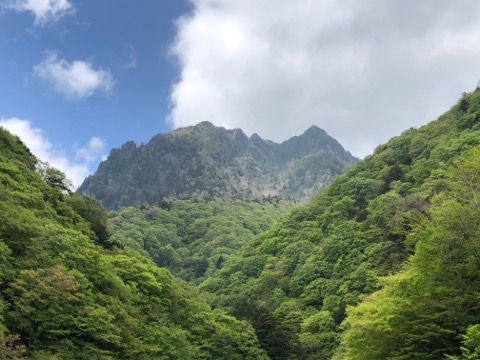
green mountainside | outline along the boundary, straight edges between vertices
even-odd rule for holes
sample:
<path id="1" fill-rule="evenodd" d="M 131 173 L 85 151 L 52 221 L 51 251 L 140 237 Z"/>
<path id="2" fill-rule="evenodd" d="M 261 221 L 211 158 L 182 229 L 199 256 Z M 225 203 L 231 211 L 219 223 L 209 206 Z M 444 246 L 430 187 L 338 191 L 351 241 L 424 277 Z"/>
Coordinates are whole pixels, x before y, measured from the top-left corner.
<path id="1" fill-rule="evenodd" d="M 147 257 L 149 257 L 159 266 L 168 268 L 173 274 L 195 284 L 200 283 L 222 267 L 224 262 L 235 254 L 255 236 L 268 229 L 280 216 L 285 214 L 295 206 L 295 202 L 276 198 L 267 198 L 262 201 L 216 199 L 207 201 L 185 200 L 176 200 L 164 201 L 159 204 L 123 208 L 109 212 L 109 221 L 112 240 L 133 248 Z"/>
<path id="2" fill-rule="evenodd" d="M 267 359 L 265 352 L 260 347 L 250 324 L 227 315 L 220 309 L 213 310 L 200 300 L 198 293 L 192 288 L 132 249 L 122 247 L 110 237 L 106 228 L 107 214 L 96 200 L 69 193 L 64 174 L 38 162 L 18 139 L 0 127 L 0 359 L 66 360 L 89 359 L 107 360 L 120 359 Z"/>
<path id="3" fill-rule="evenodd" d="M 155 137 L 149 144 L 138 147 L 131 142 L 113 151 L 94 176 L 85 181 L 83 191 L 95 181 L 104 185 L 99 196 L 111 209 L 130 202 L 136 205 L 106 212 L 97 200 L 70 193 L 63 174 L 38 162 L 17 138 L 0 129 L 0 333 L 0 359 L 180 359 L 417 360 L 424 359 L 471 360 L 480 358 L 480 89 L 462 95 L 458 103 L 436 120 L 418 129 L 413 128 L 377 147 L 373 154 L 353 165 L 307 203 L 299 206 L 275 196 L 272 189 L 284 189 L 286 180 L 276 173 L 278 184 L 266 180 L 278 169 L 299 169 L 300 177 L 291 179 L 293 192 L 307 194 L 299 179 L 318 181 L 316 161 L 323 165 L 323 155 L 340 145 L 334 141 L 318 150 L 322 130 L 314 128 L 279 145 L 254 137 L 248 138 L 239 130 L 228 131 L 206 123 Z M 160 177 L 172 186 L 163 194 L 139 174 Z M 148 161 L 156 148 L 164 149 L 155 166 Z M 267 182 L 264 188 L 250 186 L 256 177 Z M 337 169 L 353 161 L 347 152 Z M 208 185 L 201 191 L 197 184 Z"/>
<path id="4" fill-rule="evenodd" d="M 91 196 L 101 201 L 107 209 L 117 209 L 122 206 L 139 206 L 145 203 L 152 204 L 165 198 L 184 199 L 212 199 L 216 197 L 253 200 L 271 196 L 280 196 L 304 201 L 325 187 L 332 179 L 357 160 L 336 141 L 322 130 L 314 126 L 307 130 L 303 135 L 294 137 L 280 144 L 261 139 L 258 135 L 247 137 L 240 129 L 228 130 L 214 126 L 206 121 L 192 127 L 182 128 L 169 133 L 156 135 L 149 143 L 137 147 L 134 142 L 128 142 L 119 149 L 113 149 L 106 160 L 101 163 L 95 174 L 87 178 L 79 188 L 77 193 Z"/>
<path id="5" fill-rule="evenodd" d="M 479 359 L 480 353 L 480 88 L 474 92 L 463 95 L 459 102 L 437 120 L 418 129 L 410 129 L 377 148 L 372 155 L 354 165 L 305 205 L 299 207 L 247 244 L 237 256 L 231 256 L 220 269 L 200 285 L 202 292 L 210 294 L 212 304 L 226 309 L 231 314 L 251 322 L 262 345 L 272 359 L 446 359 Z"/>
<path id="6" fill-rule="evenodd" d="M 274 217 L 269 218 L 260 211 L 281 213 L 283 208 L 265 207 L 248 207 L 248 201 L 222 199 L 164 200 L 157 204 L 109 212 L 112 239 L 135 248 L 190 282 L 197 284 L 214 308 L 224 308 L 229 314 L 251 323 L 262 347 L 271 359 L 349 359 L 353 360 L 414 359 L 441 359 L 460 360 L 480 358 L 480 259 L 480 89 L 472 93 L 463 95 L 457 104 L 437 120 L 418 129 L 410 129 L 377 148 L 372 155 L 354 165 L 306 204 L 296 207 L 266 230 Z"/>

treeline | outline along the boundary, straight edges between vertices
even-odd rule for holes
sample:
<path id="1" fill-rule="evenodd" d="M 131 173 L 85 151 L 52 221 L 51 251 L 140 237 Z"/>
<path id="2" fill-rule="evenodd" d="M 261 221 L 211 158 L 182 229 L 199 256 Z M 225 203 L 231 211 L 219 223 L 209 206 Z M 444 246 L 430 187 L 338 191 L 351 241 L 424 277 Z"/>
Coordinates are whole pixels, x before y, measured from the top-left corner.
<path id="1" fill-rule="evenodd" d="M 213 310 L 200 300 L 195 290 L 129 247 L 123 247 L 108 235 L 107 214 L 96 200 L 71 194 L 63 174 L 38 162 L 17 138 L 0 128 L 0 359 L 63 360 L 82 359 L 267 359 L 265 352 L 260 348 L 254 331 L 247 322 L 236 320 L 219 309 Z"/>

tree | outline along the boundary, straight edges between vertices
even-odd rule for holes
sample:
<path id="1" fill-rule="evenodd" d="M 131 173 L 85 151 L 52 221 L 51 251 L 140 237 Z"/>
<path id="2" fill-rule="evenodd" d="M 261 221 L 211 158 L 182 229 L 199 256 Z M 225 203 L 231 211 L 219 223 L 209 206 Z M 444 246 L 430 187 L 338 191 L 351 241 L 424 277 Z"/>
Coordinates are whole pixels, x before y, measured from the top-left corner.
<path id="1" fill-rule="evenodd" d="M 478 360 L 480 357 L 480 324 L 476 324 L 468 327 L 467 332 L 461 336 L 462 341 L 462 345 L 460 349 L 462 354 L 458 356 L 447 356 L 447 359 L 454 360 Z"/>
<path id="2" fill-rule="evenodd" d="M 106 212 L 100 202 L 88 196 L 79 196 L 75 194 L 65 197 L 65 202 L 69 204 L 72 208 L 90 224 L 90 228 L 94 232 L 95 236 L 94 240 L 97 244 L 111 250 L 115 246 L 122 247 L 123 245 L 118 242 L 110 240 L 111 235 L 107 228 L 108 222 L 108 217 Z"/>
<path id="3" fill-rule="evenodd" d="M 65 193 L 71 193 L 73 188 L 73 184 L 62 171 L 52 167 L 47 163 L 38 161 L 37 166 L 37 172 L 47 184 L 51 186 L 60 190 Z"/>

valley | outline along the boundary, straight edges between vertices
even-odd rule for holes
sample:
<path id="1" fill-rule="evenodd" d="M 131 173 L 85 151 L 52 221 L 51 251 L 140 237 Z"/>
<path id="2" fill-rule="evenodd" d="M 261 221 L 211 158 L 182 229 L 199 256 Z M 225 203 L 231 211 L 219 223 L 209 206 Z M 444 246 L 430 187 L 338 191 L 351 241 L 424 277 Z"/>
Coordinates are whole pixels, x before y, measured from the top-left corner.
<path id="1" fill-rule="evenodd" d="M 87 179 L 76 194 L 70 191 L 62 173 L 41 165 L 19 139 L 0 128 L 0 306 L 0 359 L 296 359 L 377 360 L 390 359 L 475 359 L 480 356 L 478 302 L 480 287 L 479 237 L 480 233 L 480 89 L 462 95 L 459 101 L 436 120 L 418 129 L 411 128 L 375 149 L 374 153 L 358 161 L 318 127 L 278 145 L 238 130 L 228 130 L 206 123 L 156 136 L 147 144 L 138 146 L 131 142 L 111 151 L 96 173 Z"/>

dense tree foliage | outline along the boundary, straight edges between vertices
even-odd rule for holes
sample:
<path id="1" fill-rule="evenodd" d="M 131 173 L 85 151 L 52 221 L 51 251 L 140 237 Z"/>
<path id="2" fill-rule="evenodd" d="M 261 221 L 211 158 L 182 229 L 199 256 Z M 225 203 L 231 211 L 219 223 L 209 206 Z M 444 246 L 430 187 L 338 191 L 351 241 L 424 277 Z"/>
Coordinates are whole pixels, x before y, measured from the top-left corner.
<path id="1" fill-rule="evenodd" d="M 480 89 L 463 95 L 459 102 L 437 120 L 419 129 L 410 129 L 376 149 L 374 154 L 354 165 L 306 205 L 297 208 L 266 232 L 257 236 L 236 256 L 231 256 L 222 268 L 201 284 L 201 291 L 212 294 L 211 302 L 252 323 L 263 346 L 272 357 L 280 351 L 286 358 L 305 359 L 329 359 L 336 353 L 337 359 L 440 359 L 444 354 L 474 358 L 478 350 L 478 299 L 478 217 L 475 192 L 479 184 L 470 170 L 479 168 L 480 120 Z M 244 310 L 241 304 L 249 304 L 249 308 L 260 309 L 274 318 L 270 322 L 273 334 L 280 329 L 291 341 L 271 342 L 265 323 L 257 324 L 258 313 Z M 379 285 L 384 287 L 357 306 L 367 295 L 377 290 Z M 337 350 L 347 329 L 343 345 Z"/>
<path id="2" fill-rule="evenodd" d="M 195 290 L 132 249 L 119 247 L 109 238 L 106 213 L 96 200 L 69 194 L 62 172 L 39 168 L 37 161 L 17 138 L 0 128 L 0 359 L 66 360 L 76 359 L 267 359 L 266 354 L 261 348 L 250 325 L 227 315 L 219 309 L 213 310 L 200 300 Z"/>
<path id="3" fill-rule="evenodd" d="M 358 306 L 349 310 L 348 329 L 343 340 L 342 359 L 368 360 L 383 359 L 441 359 L 447 354 L 450 359 L 478 359 L 480 344 L 478 335 L 480 278 L 480 148 L 477 147 L 456 162 L 447 173 L 449 184 L 448 189 L 433 198 L 429 217 L 424 219 L 409 235 L 416 244 L 416 251 L 406 264 L 404 270 L 397 274 L 386 277 L 381 280 L 383 288 L 370 296 Z M 465 344 L 461 351 L 464 355 L 458 358 L 462 333 Z"/>
<path id="4" fill-rule="evenodd" d="M 109 226 L 113 235 L 109 241 L 130 246 L 151 259 L 159 266 L 168 268 L 174 274 L 190 282 L 198 284 L 222 267 L 225 261 L 251 240 L 254 236 L 268 229 L 274 221 L 293 207 L 296 203 L 275 197 L 270 197 L 259 201 L 219 199 L 207 200 L 163 200 L 157 204 L 123 208 L 117 211 L 109 211 Z"/>

